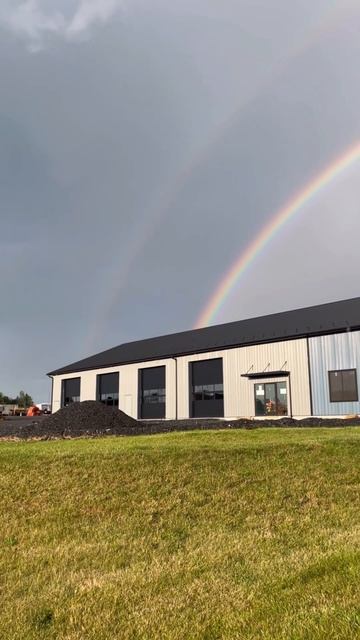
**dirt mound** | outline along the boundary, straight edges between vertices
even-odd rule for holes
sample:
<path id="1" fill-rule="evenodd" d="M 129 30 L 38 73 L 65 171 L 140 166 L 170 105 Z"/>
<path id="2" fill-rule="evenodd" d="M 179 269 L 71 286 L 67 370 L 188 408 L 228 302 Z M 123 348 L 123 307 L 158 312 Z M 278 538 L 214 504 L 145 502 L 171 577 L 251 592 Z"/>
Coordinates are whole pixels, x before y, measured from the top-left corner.
<path id="1" fill-rule="evenodd" d="M 75 437 L 87 435 L 118 434 L 126 433 L 130 429 L 136 427 L 137 421 L 116 408 L 108 407 L 99 402 L 93 401 L 85 401 L 78 403 L 74 403 L 58 411 L 50 416 L 23 426 L 20 432 L 13 434 L 19 437 L 27 438 L 32 437 L 46 438 L 59 437 Z M 16 428 L 19 429 L 19 423 Z"/>

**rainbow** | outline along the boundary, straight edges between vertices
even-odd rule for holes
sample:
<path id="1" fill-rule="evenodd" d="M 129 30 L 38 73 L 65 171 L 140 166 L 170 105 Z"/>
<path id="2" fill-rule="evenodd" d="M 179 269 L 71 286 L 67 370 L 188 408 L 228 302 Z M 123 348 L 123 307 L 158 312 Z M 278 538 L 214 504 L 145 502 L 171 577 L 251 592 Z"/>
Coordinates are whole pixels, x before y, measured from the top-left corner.
<path id="1" fill-rule="evenodd" d="M 251 243 L 234 262 L 221 280 L 197 319 L 195 328 L 207 326 L 212 323 L 215 317 L 223 306 L 238 281 L 260 254 L 282 228 L 308 203 L 335 179 L 360 159 L 360 142 L 357 141 L 318 175 L 305 185 L 284 207 L 279 210 L 261 230 Z"/>

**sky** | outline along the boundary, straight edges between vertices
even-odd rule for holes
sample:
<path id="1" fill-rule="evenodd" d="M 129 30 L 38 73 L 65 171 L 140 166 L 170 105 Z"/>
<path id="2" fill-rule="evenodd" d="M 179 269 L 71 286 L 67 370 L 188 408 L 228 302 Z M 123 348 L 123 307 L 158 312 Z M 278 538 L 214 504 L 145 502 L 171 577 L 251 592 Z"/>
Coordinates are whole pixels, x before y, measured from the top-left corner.
<path id="1" fill-rule="evenodd" d="M 123 342 L 190 329 L 232 264 L 273 216 L 303 186 L 360 138 L 360 39 L 360 8 L 358 0 L 174 0 L 21 0 L 0 0 L 0 350 L 0 391 L 14 396 L 23 388 L 40 403 L 50 399 L 50 383 L 46 372 Z M 234 287 L 213 322 L 220 323 L 359 295 L 360 160 L 318 194 L 275 236 Z"/>

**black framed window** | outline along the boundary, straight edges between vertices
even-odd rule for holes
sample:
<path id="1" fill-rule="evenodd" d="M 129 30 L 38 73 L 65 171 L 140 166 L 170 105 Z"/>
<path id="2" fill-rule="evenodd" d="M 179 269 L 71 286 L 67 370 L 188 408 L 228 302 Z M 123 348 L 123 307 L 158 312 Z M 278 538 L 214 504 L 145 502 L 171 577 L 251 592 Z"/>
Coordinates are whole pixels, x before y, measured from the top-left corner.
<path id="1" fill-rule="evenodd" d="M 139 370 L 139 403 L 138 414 L 140 419 L 160 419 L 165 418 L 166 412 L 166 391 L 165 374 L 166 376 L 165 365 L 158 367 L 151 367 Z"/>
<path id="2" fill-rule="evenodd" d="M 105 405 L 118 408 L 119 404 L 119 372 L 114 372 L 116 373 L 100 374 L 97 377 L 97 400 Z"/>
<path id="3" fill-rule="evenodd" d="M 329 371 L 329 382 L 330 402 L 354 402 L 358 401 L 358 394 L 357 373 L 356 369 Z"/>
<path id="4" fill-rule="evenodd" d="M 255 384 L 255 416 L 275 416 L 288 415 L 288 397 L 287 382 L 275 382 L 273 383 L 261 383 Z"/>
<path id="5" fill-rule="evenodd" d="M 75 402 L 80 402 L 80 397 L 81 377 L 76 377 L 78 378 L 73 378 L 62 380 L 61 402 L 61 406 L 64 407 Z"/>
<path id="6" fill-rule="evenodd" d="M 195 385 L 193 394 L 195 401 L 210 400 L 223 400 L 223 384 L 212 384 L 208 385 L 204 384 L 205 385 Z"/>
<path id="7" fill-rule="evenodd" d="M 189 384 L 190 406 L 190 417 L 224 417 L 223 367 L 222 358 L 211 359 L 189 363 Z"/>
<path id="8" fill-rule="evenodd" d="M 159 404 L 165 403 L 166 395 L 165 388 L 158 388 L 156 389 L 144 389 L 142 399 L 143 403 L 150 404 Z"/>

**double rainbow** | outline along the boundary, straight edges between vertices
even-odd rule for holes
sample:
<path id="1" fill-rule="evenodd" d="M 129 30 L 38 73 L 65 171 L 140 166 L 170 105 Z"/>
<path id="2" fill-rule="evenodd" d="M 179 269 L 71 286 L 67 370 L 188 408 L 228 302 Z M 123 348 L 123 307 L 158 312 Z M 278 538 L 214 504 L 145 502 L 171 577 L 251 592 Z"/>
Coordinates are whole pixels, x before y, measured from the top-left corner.
<path id="1" fill-rule="evenodd" d="M 338 158 L 319 174 L 302 188 L 284 207 L 279 210 L 261 230 L 248 247 L 236 259 L 218 285 L 197 319 L 195 327 L 199 328 L 211 324 L 244 273 L 276 235 L 300 210 L 334 180 L 360 159 L 360 142 L 357 141 Z"/>

